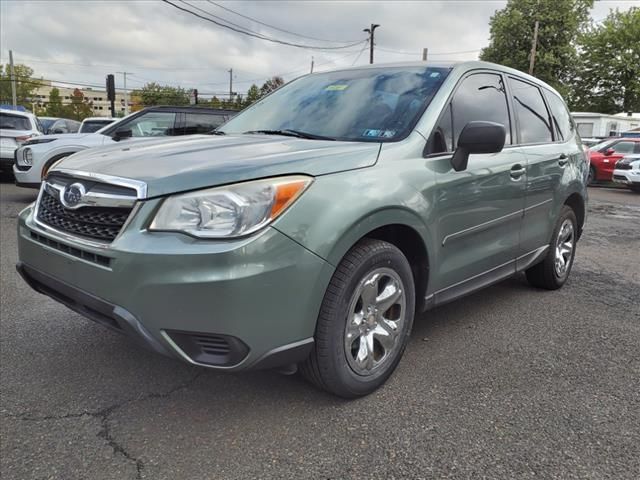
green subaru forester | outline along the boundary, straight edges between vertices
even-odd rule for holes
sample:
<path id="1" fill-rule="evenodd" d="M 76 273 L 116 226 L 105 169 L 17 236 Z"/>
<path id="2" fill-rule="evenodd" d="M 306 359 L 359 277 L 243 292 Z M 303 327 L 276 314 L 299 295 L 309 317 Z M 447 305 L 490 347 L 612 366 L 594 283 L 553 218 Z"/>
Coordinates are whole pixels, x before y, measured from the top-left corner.
<path id="1" fill-rule="evenodd" d="M 523 271 L 533 287 L 559 289 L 568 277 L 585 219 L 587 161 L 573 122 L 561 97 L 551 87 L 521 72 L 490 63 L 468 62 L 455 64 L 401 64 L 368 66 L 303 76 L 262 99 L 211 134 L 136 142 L 124 139 L 115 147 L 94 149 L 71 155 L 51 169 L 35 203 L 19 214 L 19 272 L 30 286 L 89 318 L 133 338 L 152 350 L 209 368 L 232 371 L 265 368 L 299 371 L 318 386 L 345 398 L 369 394 L 393 373 L 407 344 L 415 315 Z"/>

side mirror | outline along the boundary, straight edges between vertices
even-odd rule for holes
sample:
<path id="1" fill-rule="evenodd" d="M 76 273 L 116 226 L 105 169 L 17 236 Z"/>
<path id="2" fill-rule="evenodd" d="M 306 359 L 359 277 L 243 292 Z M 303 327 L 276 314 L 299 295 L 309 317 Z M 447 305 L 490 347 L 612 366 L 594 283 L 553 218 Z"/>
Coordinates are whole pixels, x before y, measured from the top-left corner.
<path id="1" fill-rule="evenodd" d="M 468 164 L 468 158 L 470 154 L 482 154 L 495 153 L 499 152 L 503 149 L 506 137 L 506 131 L 504 125 L 492 122 L 482 121 L 473 121 L 466 124 L 458 138 L 457 147 L 451 160 L 451 164 L 455 171 L 462 171 L 466 169 Z"/>
<path id="2" fill-rule="evenodd" d="M 113 141 L 118 141 L 132 137 L 132 130 L 127 128 L 122 128 L 115 131 L 113 137 Z"/>
<path id="3" fill-rule="evenodd" d="M 605 156 L 611 156 L 615 154 L 616 153 L 614 149 L 610 148 L 608 148 L 604 153 Z"/>

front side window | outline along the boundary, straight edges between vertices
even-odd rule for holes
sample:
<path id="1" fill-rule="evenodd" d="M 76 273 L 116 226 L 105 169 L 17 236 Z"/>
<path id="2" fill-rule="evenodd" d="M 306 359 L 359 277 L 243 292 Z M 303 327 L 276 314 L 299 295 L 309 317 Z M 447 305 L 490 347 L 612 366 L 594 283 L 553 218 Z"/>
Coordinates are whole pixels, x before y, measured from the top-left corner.
<path id="1" fill-rule="evenodd" d="M 635 145 L 635 142 L 625 141 L 620 141 L 609 147 L 615 151 L 615 153 L 622 154 L 626 154 L 633 153 Z"/>
<path id="2" fill-rule="evenodd" d="M 539 88 L 531 84 L 509 77 L 509 81 L 513 96 L 515 112 L 517 116 L 520 133 L 520 143 L 524 144 L 545 143 L 549 143 L 553 141 L 551 121 L 540 90 Z"/>
<path id="3" fill-rule="evenodd" d="M 216 114 L 196 113 L 186 113 L 185 118 L 184 135 L 207 133 L 218 127 L 224 123 L 225 119 L 223 115 Z"/>
<path id="4" fill-rule="evenodd" d="M 396 141 L 406 137 L 449 73 L 449 68 L 420 67 L 399 68 L 383 67 L 322 73 L 305 76 L 291 82 L 234 117 L 218 130 L 227 133 L 240 133 L 260 131 L 295 131 L 318 137 L 349 141 L 372 141 L 377 142 Z"/>
<path id="5" fill-rule="evenodd" d="M 558 140 L 568 140 L 573 130 L 573 123 L 570 115 L 563 101 L 555 94 L 547 91 L 546 94 L 547 99 L 551 112 L 554 126 Z"/>
<path id="6" fill-rule="evenodd" d="M 489 121 L 504 125 L 506 132 L 505 144 L 511 144 L 511 133 L 509 113 L 505 88 L 501 75 L 485 73 L 478 73 L 465 78 L 455 93 L 451 103 L 453 118 L 453 147 L 455 148 L 460 134 L 465 125 L 472 121 Z"/>
<path id="7" fill-rule="evenodd" d="M 176 112 L 147 112 L 123 124 L 118 126 L 118 129 L 130 129 L 133 137 L 171 136 L 175 134 L 175 126 Z"/>

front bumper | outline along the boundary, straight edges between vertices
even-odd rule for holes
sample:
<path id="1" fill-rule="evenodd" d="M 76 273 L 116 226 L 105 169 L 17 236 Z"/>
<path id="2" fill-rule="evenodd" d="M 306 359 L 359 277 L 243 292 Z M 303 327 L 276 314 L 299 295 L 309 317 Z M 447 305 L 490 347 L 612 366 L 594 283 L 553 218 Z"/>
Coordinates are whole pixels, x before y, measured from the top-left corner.
<path id="1" fill-rule="evenodd" d="M 631 185 L 640 185 L 640 170 L 622 170 L 616 169 L 613 173 L 613 182 L 630 186 Z"/>
<path id="2" fill-rule="evenodd" d="M 19 271 L 35 289 L 48 295 L 93 320 L 136 339 L 157 352 L 177 357 L 194 364 L 230 371 L 274 367 L 304 360 L 311 349 L 318 311 L 333 270 L 332 266 L 275 229 L 269 228 L 250 238 L 222 242 L 197 240 L 181 234 L 145 232 L 141 219 L 154 208 L 153 201 L 146 202 L 126 229 L 108 248 L 91 246 L 69 240 L 34 222 L 31 207 L 20 213 L 19 221 Z"/>

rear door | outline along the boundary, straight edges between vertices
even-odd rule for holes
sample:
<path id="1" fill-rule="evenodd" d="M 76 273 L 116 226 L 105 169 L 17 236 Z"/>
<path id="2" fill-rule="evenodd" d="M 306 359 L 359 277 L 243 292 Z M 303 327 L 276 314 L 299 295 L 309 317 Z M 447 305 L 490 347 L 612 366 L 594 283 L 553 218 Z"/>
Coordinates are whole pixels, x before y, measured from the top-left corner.
<path id="1" fill-rule="evenodd" d="M 470 155 L 467 170 L 460 172 L 453 171 L 449 162 L 450 156 L 439 158 L 434 166 L 437 173 L 437 199 L 439 250 L 437 257 L 436 303 L 440 303 L 472 289 L 515 273 L 515 258 L 518 247 L 520 222 L 523 210 L 525 161 L 520 149 L 512 145 L 512 134 L 510 114 L 503 75 L 497 72 L 480 72 L 469 74 L 461 80 L 453 95 L 451 102 L 444 112 L 433 134 L 441 143 L 441 148 L 447 151 L 454 151 L 461 131 L 469 121 L 493 121 L 505 126 L 507 134 L 504 150 L 496 154 Z"/>
<path id="2" fill-rule="evenodd" d="M 549 241 L 555 220 L 554 205 L 561 200 L 561 179 L 572 157 L 581 154 L 573 129 L 565 133 L 567 139 L 561 138 L 555 127 L 541 88 L 520 78 L 510 77 L 509 84 L 516 120 L 518 142 L 527 157 L 526 194 L 519 252 L 525 262 L 536 255 L 538 249 L 543 249 Z M 554 103 L 558 115 L 557 122 L 564 125 L 568 122 L 572 125 L 567 113 L 560 112 L 557 102 L 561 102 L 562 110 L 567 111 L 559 97 Z"/>

